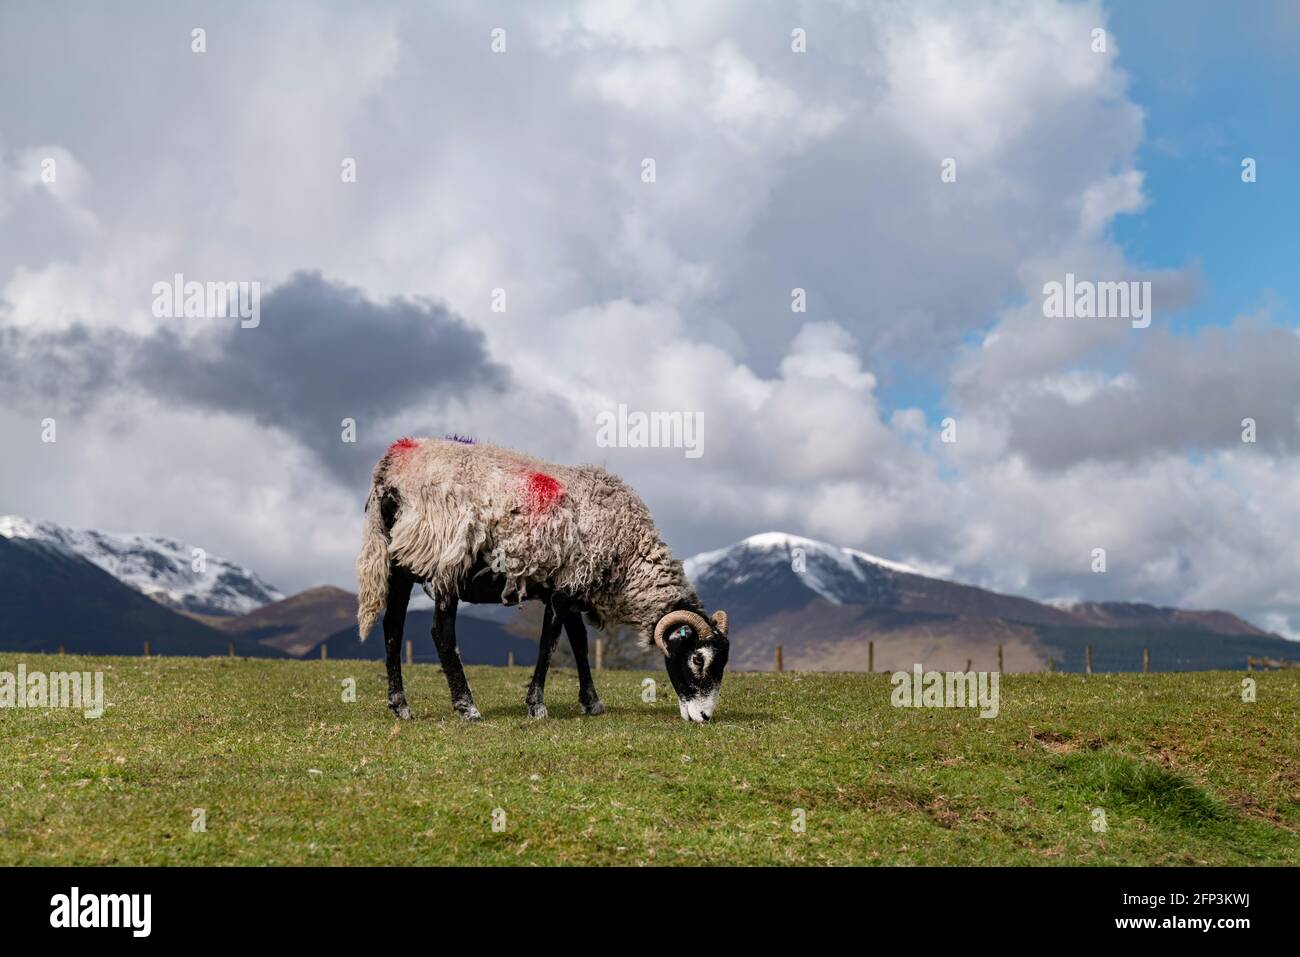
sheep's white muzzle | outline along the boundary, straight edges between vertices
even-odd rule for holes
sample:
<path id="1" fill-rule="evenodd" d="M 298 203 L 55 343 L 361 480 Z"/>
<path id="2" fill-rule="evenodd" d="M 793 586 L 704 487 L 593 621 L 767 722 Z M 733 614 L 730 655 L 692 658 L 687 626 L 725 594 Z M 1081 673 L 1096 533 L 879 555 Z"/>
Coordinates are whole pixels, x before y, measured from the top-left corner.
<path id="1" fill-rule="evenodd" d="M 718 694 L 716 691 L 710 694 L 686 701 L 679 699 L 679 711 L 683 719 L 694 722 L 704 722 L 710 720 L 716 709 Z"/>

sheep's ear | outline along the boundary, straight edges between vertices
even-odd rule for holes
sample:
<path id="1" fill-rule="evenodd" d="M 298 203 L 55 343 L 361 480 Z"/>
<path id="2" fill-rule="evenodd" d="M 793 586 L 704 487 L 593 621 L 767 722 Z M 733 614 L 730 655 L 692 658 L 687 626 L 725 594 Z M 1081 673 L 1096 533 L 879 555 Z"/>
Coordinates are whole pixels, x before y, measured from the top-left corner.
<path id="1" fill-rule="evenodd" d="M 726 612 L 719 610 L 710 617 L 715 630 L 724 637 L 728 637 L 728 618 Z"/>

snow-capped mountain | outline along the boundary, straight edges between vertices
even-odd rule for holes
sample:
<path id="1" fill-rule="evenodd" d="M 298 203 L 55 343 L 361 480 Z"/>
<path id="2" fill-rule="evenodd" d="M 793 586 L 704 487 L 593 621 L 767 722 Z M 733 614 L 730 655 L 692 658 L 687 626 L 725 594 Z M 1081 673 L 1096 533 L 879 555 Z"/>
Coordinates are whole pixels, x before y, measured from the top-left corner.
<path id="1" fill-rule="evenodd" d="M 909 668 L 914 661 L 959 668 L 968 660 L 986 665 L 1000 661 L 1013 670 L 1040 670 L 1049 658 L 1062 670 L 1081 670 L 1084 647 L 1095 647 L 1094 665 L 1111 670 L 1139 668 L 1143 646 L 1168 669 L 1239 667 L 1246 654 L 1285 656 L 1286 642 L 1222 611 L 1191 611 L 1125 602 L 1049 604 L 946 580 L 938 574 L 848 548 L 784 533 L 768 532 L 686 560 L 683 565 L 706 608 L 727 610 L 731 623 L 733 660 L 738 668 L 770 668 L 776 645 L 782 645 L 788 667 L 837 670 Z"/>
<path id="2" fill-rule="evenodd" d="M 82 557 L 131 588 L 168 607 L 189 612 L 219 616 L 242 615 L 285 596 L 249 569 L 212 555 L 203 555 L 202 571 L 195 571 L 196 553 L 190 545 L 159 536 L 109 533 L 69 528 L 50 522 L 34 522 L 18 516 L 0 516 L 0 536 L 13 540 L 36 541 Z"/>
<path id="3" fill-rule="evenodd" d="M 890 585 L 894 572 L 922 576 L 922 571 L 912 566 L 871 555 L 867 553 L 781 532 L 768 532 L 751 536 L 729 547 L 696 555 L 683 562 L 685 572 L 698 589 L 711 591 L 761 583 L 774 584 L 773 575 L 785 583 L 795 583 L 834 604 L 877 604 Z"/>

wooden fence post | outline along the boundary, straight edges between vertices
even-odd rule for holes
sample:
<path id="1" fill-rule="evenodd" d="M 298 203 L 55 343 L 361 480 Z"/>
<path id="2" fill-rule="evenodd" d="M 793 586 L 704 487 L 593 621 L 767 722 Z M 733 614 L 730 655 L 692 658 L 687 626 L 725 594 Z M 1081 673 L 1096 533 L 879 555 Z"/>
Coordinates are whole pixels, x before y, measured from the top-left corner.
<path id="1" fill-rule="evenodd" d="M 143 644 L 144 657 L 150 657 L 150 642 L 146 639 Z"/>
<path id="2" fill-rule="evenodd" d="M 513 651 L 507 651 L 507 668 L 513 668 L 515 664 Z"/>
<path id="3" fill-rule="evenodd" d="M 405 643 L 406 657 L 406 664 L 414 664 L 413 651 L 413 641 L 408 639 Z"/>
<path id="4" fill-rule="evenodd" d="M 781 644 L 777 644 L 775 654 L 775 669 L 778 673 L 783 671 L 783 648 Z"/>
<path id="5" fill-rule="evenodd" d="M 1004 661 L 1003 646 L 1000 642 L 997 647 L 998 665 L 998 672 L 1001 673 L 1004 669 Z"/>
<path id="6" fill-rule="evenodd" d="M 1054 673 L 1054 659 L 1050 657 L 1047 660 L 1047 673 Z"/>
<path id="7" fill-rule="evenodd" d="M 235 658 L 235 648 L 233 642 L 228 643 L 228 657 Z"/>
<path id="8" fill-rule="evenodd" d="M 1090 644 L 1085 647 L 1085 672 L 1088 676 L 1092 674 L 1092 649 Z"/>
<path id="9" fill-rule="evenodd" d="M 320 647 L 320 656 L 321 660 L 327 660 L 328 656 L 328 648 L 327 643 L 323 642 Z"/>
<path id="10" fill-rule="evenodd" d="M 595 645 L 595 663 L 597 671 L 603 671 L 604 661 L 604 644 L 603 639 L 597 637 Z"/>
<path id="11" fill-rule="evenodd" d="M 64 647 L 63 645 L 59 645 L 58 649 L 58 653 L 61 657 L 65 654 Z"/>
<path id="12" fill-rule="evenodd" d="M 1143 674 L 1149 673 L 1150 657 L 1149 646 L 1143 648 Z"/>
<path id="13" fill-rule="evenodd" d="M 1253 671 L 1254 658 L 1248 655 L 1247 660 L 1247 671 Z"/>
<path id="14" fill-rule="evenodd" d="M 869 641 L 868 646 L 868 672 L 874 672 L 874 641 Z"/>
<path id="15" fill-rule="evenodd" d="M 970 673 L 972 666 L 972 659 L 968 658 L 966 661 L 965 673 Z"/>

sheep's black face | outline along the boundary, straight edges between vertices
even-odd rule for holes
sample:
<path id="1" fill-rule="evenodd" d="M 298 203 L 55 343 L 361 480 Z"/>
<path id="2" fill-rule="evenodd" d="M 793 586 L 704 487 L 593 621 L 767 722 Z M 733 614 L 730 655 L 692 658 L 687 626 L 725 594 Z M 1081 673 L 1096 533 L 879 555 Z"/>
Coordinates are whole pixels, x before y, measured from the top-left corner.
<path id="1" fill-rule="evenodd" d="M 678 697 L 681 716 L 687 721 L 702 722 L 710 720 L 716 710 L 721 684 L 729 653 L 729 643 L 725 629 L 716 627 L 719 616 L 715 616 L 712 631 L 705 632 L 690 624 L 676 624 L 669 630 L 664 642 L 665 662 L 669 678 Z M 720 618 L 725 627 L 725 615 Z"/>

